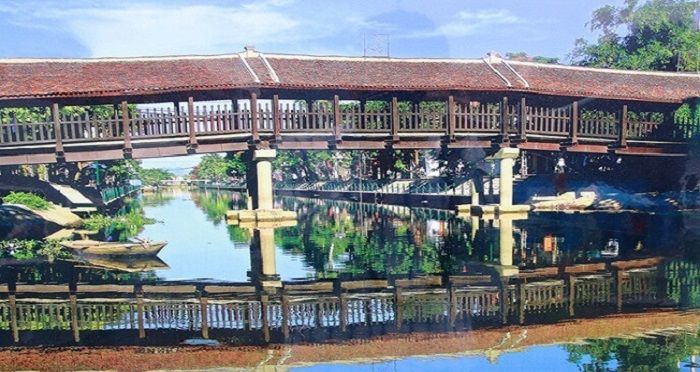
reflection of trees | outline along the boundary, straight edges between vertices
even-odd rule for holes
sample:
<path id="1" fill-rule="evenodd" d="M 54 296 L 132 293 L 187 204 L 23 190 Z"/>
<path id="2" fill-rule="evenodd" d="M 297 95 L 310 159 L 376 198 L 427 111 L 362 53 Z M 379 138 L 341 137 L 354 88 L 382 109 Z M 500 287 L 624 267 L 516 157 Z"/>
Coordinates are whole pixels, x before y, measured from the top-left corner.
<path id="1" fill-rule="evenodd" d="M 211 222 L 216 226 L 224 222 L 227 210 L 242 208 L 244 205 L 242 197 L 237 193 L 221 191 L 222 192 L 210 191 L 204 191 L 202 192 L 193 192 L 191 196 L 196 206 L 205 212 L 207 220 Z M 227 226 L 229 239 L 234 242 L 246 242 L 250 240 L 250 234 L 248 230 L 235 226 Z"/>
<path id="2" fill-rule="evenodd" d="M 169 203 L 175 197 L 171 194 L 160 192 L 154 192 L 156 193 L 143 194 L 142 199 L 142 206 L 152 207 L 163 206 Z"/>
<path id="3" fill-rule="evenodd" d="M 306 262 L 322 276 L 328 276 L 330 272 L 375 275 L 423 273 L 440 273 L 446 270 L 458 270 L 469 255 L 469 242 L 464 233 L 470 231 L 461 220 L 440 221 L 447 227 L 442 231 L 429 233 L 438 234 L 438 239 L 429 238 L 428 224 L 425 219 L 399 216 L 384 210 L 362 211 L 357 203 L 304 201 L 296 199 L 283 199 L 284 209 L 296 209 L 299 216 L 298 226 L 277 231 L 277 244 L 287 251 L 303 255 Z"/>
<path id="4" fill-rule="evenodd" d="M 617 369 L 635 371 L 633 370 L 678 371 L 678 362 L 686 359 L 700 347 L 700 336 L 693 334 L 680 334 L 666 337 L 650 338 L 620 339 L 593 340 L 583 345 L 565 345 L 565 350 L 569 353 L 568 360 L 578 365 L 579 369 L 585 371 L 600 371 Z M 616 361 L 617 367 L 612 363 Z"/>

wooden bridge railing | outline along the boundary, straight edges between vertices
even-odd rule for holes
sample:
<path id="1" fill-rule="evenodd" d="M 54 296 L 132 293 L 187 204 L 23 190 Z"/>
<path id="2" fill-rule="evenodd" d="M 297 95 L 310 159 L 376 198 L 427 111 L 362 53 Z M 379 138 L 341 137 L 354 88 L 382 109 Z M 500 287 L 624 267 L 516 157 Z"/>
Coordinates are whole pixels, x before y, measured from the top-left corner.
<path id="1" fill-rule="evenodd" d="M 671 118 L 660 113 L 631 113 L 624 104 L 623 110 L 611 111 L 581 108 L 577 104 L 561 107 L 533 106 L 524 100 L 509 102 L 506 97 L 500 102 L 457 102 L 452 98 L 445 103 L 439 102 L 405 105 L 393 102 L 380 107 L 341 103 L 337 99 L 331 102 L 323 101 L 305 105 L 282 103 L 276 97 L 270 102 L 260 103 L 256 99 L 234 105 L 198 106 L 193 103 L 174 109 L 152 109 L 131 111 L 126 108 L 126 103 L 109 118 L 99 117 L 89 112 L 73 115 L 63 115 L 38 122 L 26 121 L 11 113 L 0 117 L 0 146 L 34 145 L 55 143 L 57 149 L 62 149 L 62 144 L 99 141 L 124 140 L 126 148 L 131 140 L 189 136 L 192 143 L 200 136 L 240 133 L 255 136 L 261 134 L 280 136 L 286 133 L 334 134 L 339 141 L 344 134 L 379 133 L 394 136 L 411 133 L 438 133 L 446 136 L 496 134 L 527 139 L 528 135 L 545 136 L 574 143 L 581 139 L 600 140 L 625 144 L 627 140 L 645 140 L 660 141 L 685 140 L 700 131 L 700 121 L 682 120 L 675 123 Z"/>
<path id="2" fill-rule="evenodd" d="M 80 284 L 69 295 L 68 286 L 23 285 L 0 301 L 0 329 L 12 331 L 15 341 L 19 340 L 19 331 L 55 329 L 72 331 L 77 341 L 82 330 L 139 329 L 139 337 L 146 337 L 147 329 L 162 329 L 200 331 L 206 338 L 210 329 L 248 330 L 281 331 L 287 339 L 291 330 L 338 329 L 344 331 L 351 326 L 391 326 L 398 330 L 405 324 L 444 324 L 451 329 L 461 324 L 469 328 L 478 323 L 516 324 L 571 317 L 581 314 L 622 312 L 624 306 L 689 306 L 700 290 L 696 265 L 672 261 L 658 266 L 560 275 L 553 277 L 535 277 L 528 274 L 521 278 L 494 283 L 491 276 L 451 276 L 444 286 L 440 277 L 426 277 L 396 280 L 393 287 L 384 280 L 326 282 L 284 284 L 281 293 L 261 296 L 250 283 L 219 285 L 205 284 L 199 292 L 191 285 L 169 285 L 134 287 L 125 285 L 88 285 L 83 290 Z M 114 291 L 122 293 L 114 298 Z"/>

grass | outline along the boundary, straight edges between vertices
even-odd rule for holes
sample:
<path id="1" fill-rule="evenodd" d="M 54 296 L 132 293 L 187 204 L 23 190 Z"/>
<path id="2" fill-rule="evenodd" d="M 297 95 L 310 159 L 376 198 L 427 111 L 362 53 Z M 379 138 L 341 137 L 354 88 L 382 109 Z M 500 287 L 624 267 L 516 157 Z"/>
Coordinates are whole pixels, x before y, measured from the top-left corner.
<path id="1" fill-rule="evenodd" d="M 32 193 L 24 192 L 16 192 L 12 191 L 6 196 L 2 198 L 3 203 L 14 204 L 22 205 L 35 210 L 46 210 L 50 208 L 50 203 L 45 199 L 41 196 Z"/>

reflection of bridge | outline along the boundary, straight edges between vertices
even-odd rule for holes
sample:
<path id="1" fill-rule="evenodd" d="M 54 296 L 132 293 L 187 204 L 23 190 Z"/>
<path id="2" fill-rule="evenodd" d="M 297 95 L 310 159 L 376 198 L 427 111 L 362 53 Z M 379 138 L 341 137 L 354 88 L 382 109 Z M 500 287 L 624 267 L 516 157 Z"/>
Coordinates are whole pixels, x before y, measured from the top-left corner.
<path id="1" fill-rule="evenodd" d="M 153 335 L 155 343 L 164 342 L 162 331 L 180 332 L 184 335 L 210 337 L 234 336 L 246 343 L 321 339 L 381 334 L 386 332 L 427 329 L 438 331 L 478 328 L 483 325 L 514 324 L 549 322 L 573 317 L 599 315 L 648 307 L 688 305 L 690 293 L 697 292 L 697 284 L 677 279 L 697 269 L 681 262 L 652 258 L 642 260 L 618 261 L 607 264 L 581 265 L 521 272 L 517 276 L 500 279 L 489 275 L 430 276 L 411 279 L 296 282 L 285 282 L 279 291 L 269 292 L 250 284 L 170 283 L 153 285 L 95 284 L 84 283 L 35 285 L 18 283 L 2 286 L 7 298 L 0 305 L 0 327 L 9 331 L 16 342 L 31 342 L 31 338 L 23 339 L 23 332 L 58 331 L 56 343 L 83 340 L 87 342 L 104 343 L 95 333 L 107 332 L 118 333 L 124 342 Z"/>
<path id="2" fill-rule="evenodd" d="M 682 102 L 700 96 L 700 83 L 694 74 L 619 71 L 506 61 L 492 56 L 482 60 L 446 60 L 321 57 L 265 55 L 249 48 L 245 52 L 230 56 L 84 60 L 1 60 L 0 79 L 7 83 L 0 90 L 0 107 L 51 107 L 51 115 L 39 121 L 26 121 L 16 116 L 3 117 L 0 135 L 0 164 L 49 163 L 61 159 L 72 161 L 115 159 L 130 156 L 137 158 L 242 150 L 262 144 L 284 149 L 487 148 L 494 143 L 535 150 L 616 153 L 634 155 L 685 155 L 685 141 L 698 130 L 695 122 L 674 123 L 673 112 Z M 74 116 L 60 115 L 60 105 L 115 105 L 114 115 L 106 117 L 87 113 Z M 167 109 L 134 111 L 127 103 L 174 103 Z"/>

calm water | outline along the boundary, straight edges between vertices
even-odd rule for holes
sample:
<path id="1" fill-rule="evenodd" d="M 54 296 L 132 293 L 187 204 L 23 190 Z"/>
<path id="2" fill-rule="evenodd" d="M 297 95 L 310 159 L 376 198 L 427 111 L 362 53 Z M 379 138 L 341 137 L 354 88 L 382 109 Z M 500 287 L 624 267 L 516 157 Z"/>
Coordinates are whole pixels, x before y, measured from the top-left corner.
<path id="1" fill-rule="evenodd" d="M 619 313 L 638 314 L 657 309 L 684 309 L 691 312 L 700 302 L 700 215 L 692 213 L 661 215 L 626 213 L 565 214 L 561 213 L 519 215 L 496 219 L 457 216 L 449 211 L 286 197 L 276 198 L 277 207 L 299 212 L 297 226 L 262 230 L 226 225 L 225 211 L 244 207 L 239 193 L 169 190 L 139 198 L 146 215 L 159 222 L 146 226 L 140 237 L 170 242 L 156 260 L 121 261 L 87 258 L 69 262 L 10 264 L 0 267 L 0 279 L 17 292 L 11 301 L 0 302 L 1 345 L 171 345 L 190 338 L 206 337 L 233 345 L 299 344 L 417 333 L 478 332 L 502 331 L 511 346 L 475 343 L 473 353 L 411 357 L 381 361 L 300 366 L 297 370 L 424 370 L 429 369 L 518 370 L 545 365 L 554 370 L 589 370 L 688 367 L 700 343 L 696 327 L 680 324 L 664 324 L 672 328 L 683 326 L 684 332 L 650 336 L 617 338 L 589 339 L 585 330 L 572 339 L 557 339 L 577 344 L 550 345 L 525 342 L 528 326 L 548 326 L 575 318 L 584 323 Z"/>

